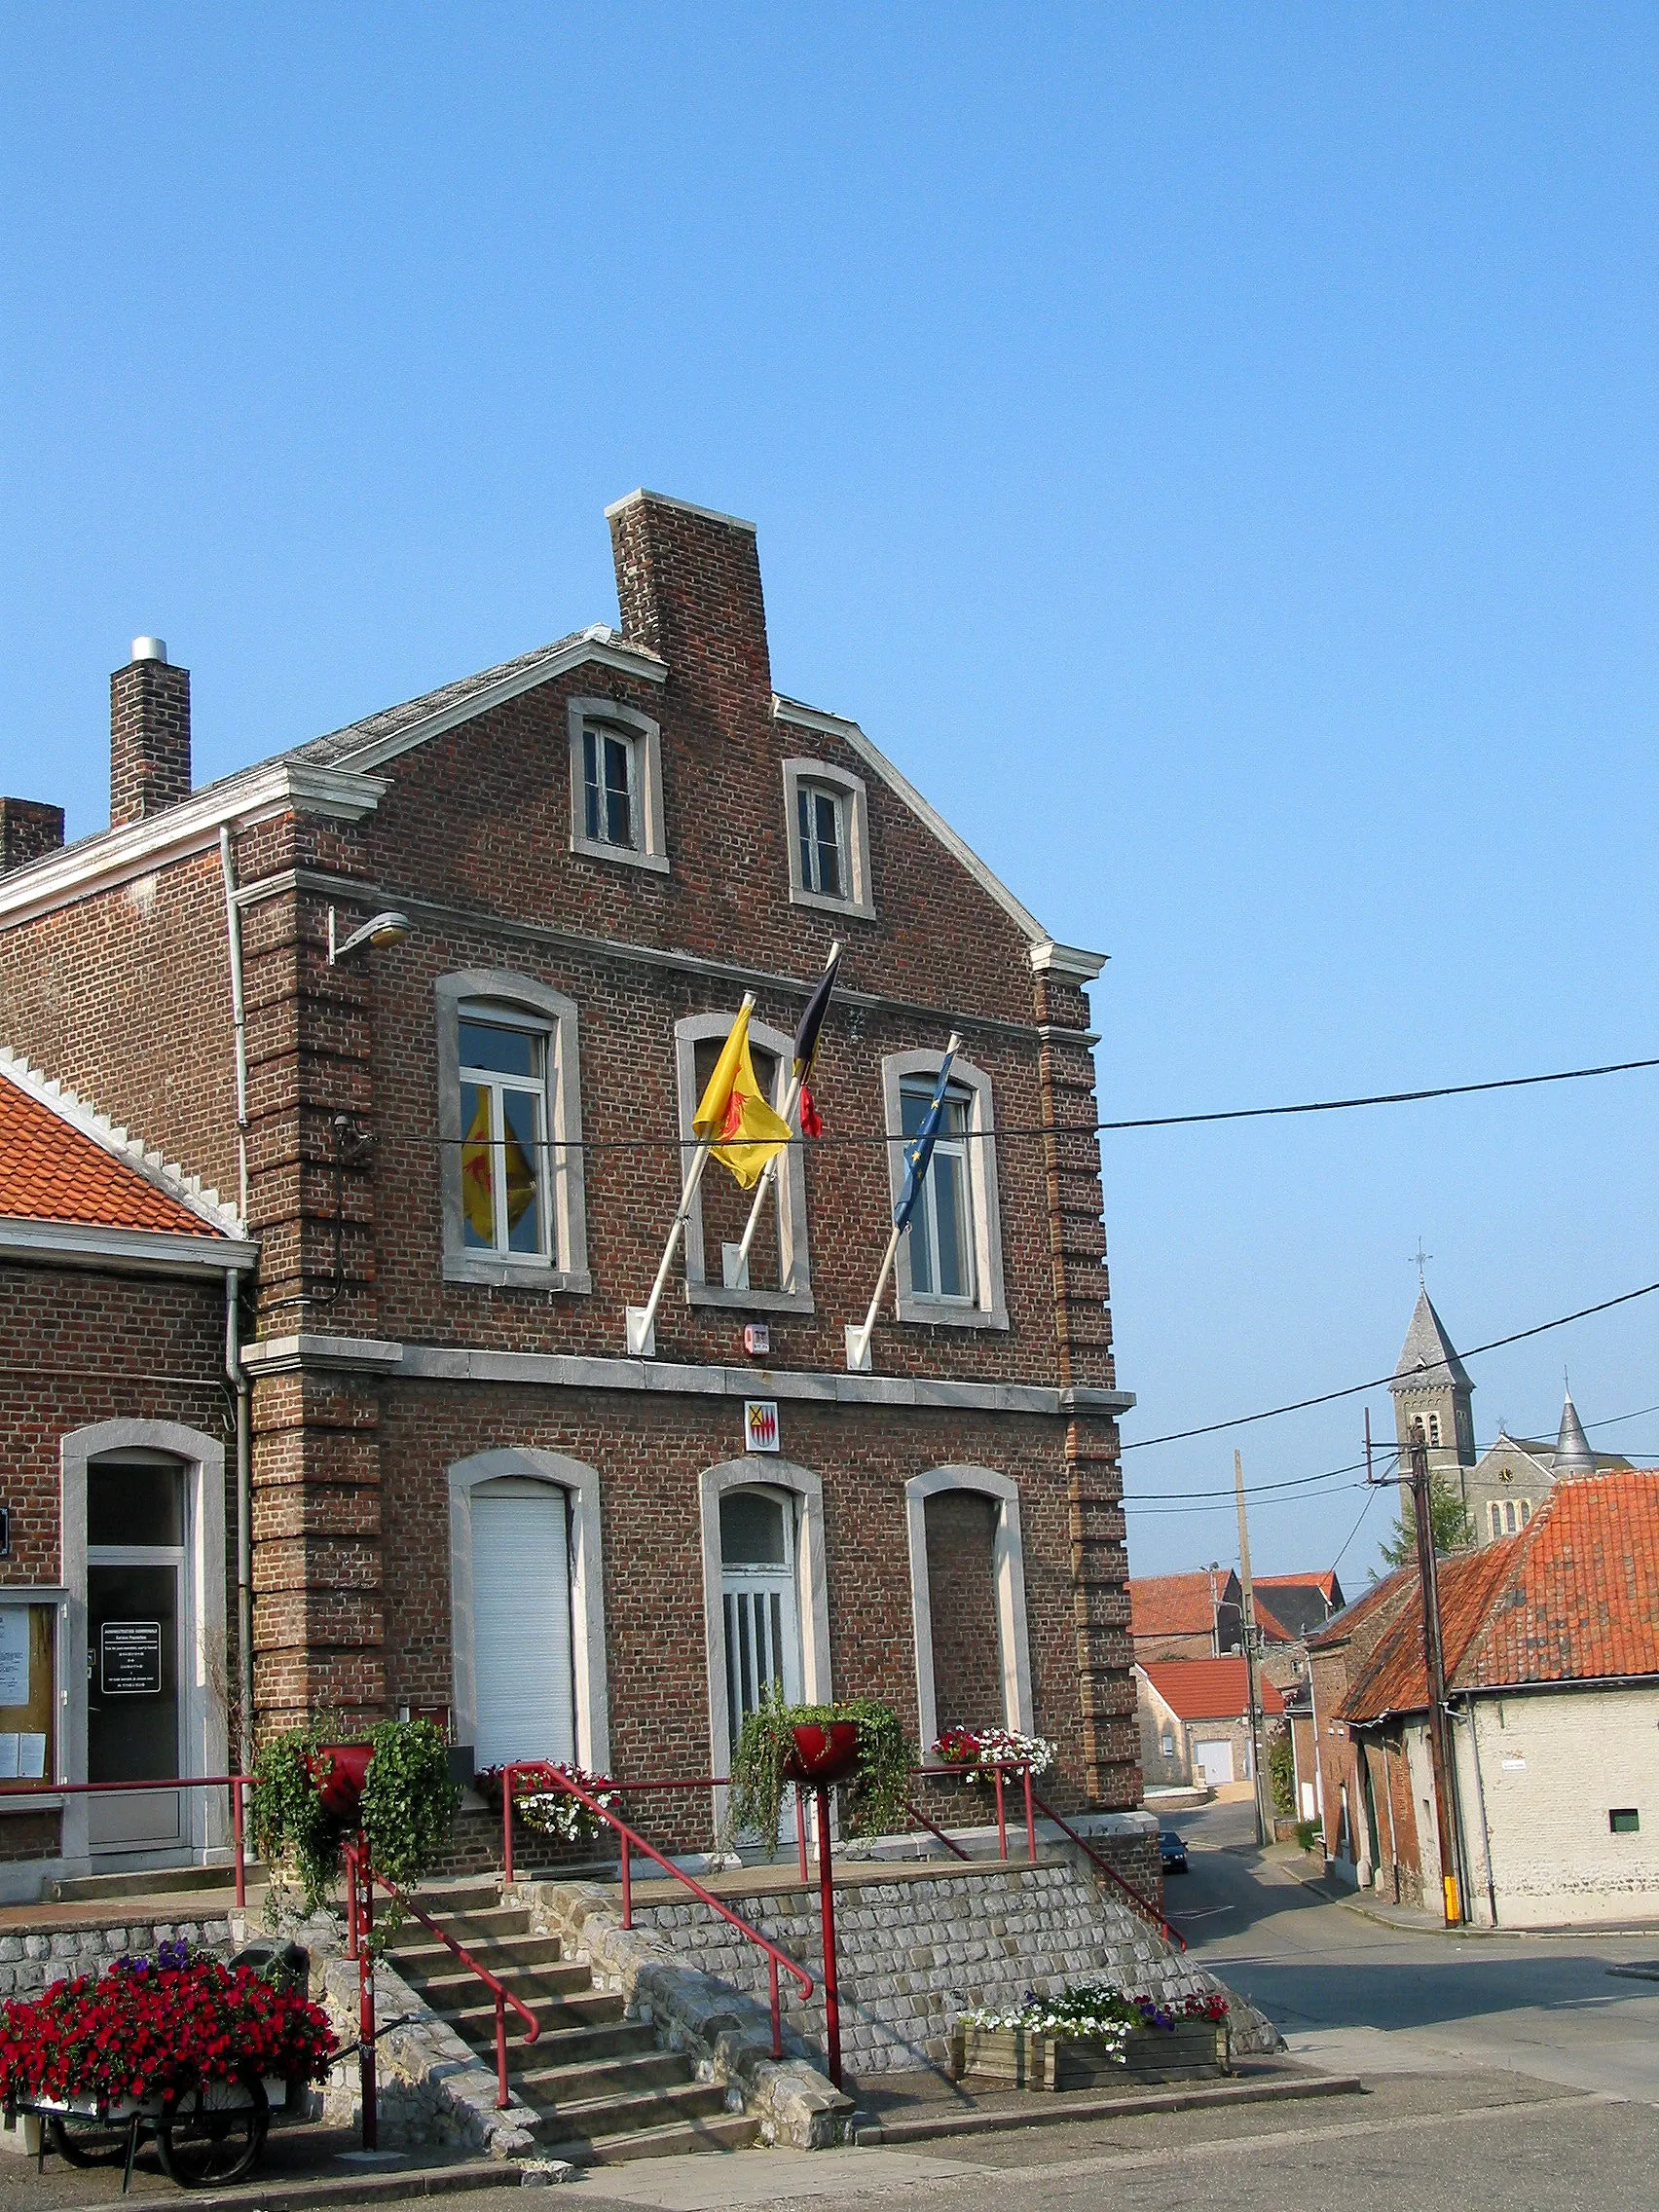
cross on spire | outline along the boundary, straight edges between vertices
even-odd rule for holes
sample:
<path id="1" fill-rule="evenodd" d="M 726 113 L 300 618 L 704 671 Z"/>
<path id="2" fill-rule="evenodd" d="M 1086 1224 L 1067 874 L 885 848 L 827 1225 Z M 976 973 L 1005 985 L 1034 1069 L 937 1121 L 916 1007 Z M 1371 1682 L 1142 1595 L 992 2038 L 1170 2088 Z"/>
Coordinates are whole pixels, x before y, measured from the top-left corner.
<path id="1" fill-rule="evenodd" d="M 1419 1286 L 1425 1286 L 1424 1272 L 1427 1264 L 1435 1256 L 1424 1251 L 1422 1239 L 1419 1234 L 1417 1250 L 1411 1257 L 1412 1262 L 1418 1266 L 1419 1276 Z"/>

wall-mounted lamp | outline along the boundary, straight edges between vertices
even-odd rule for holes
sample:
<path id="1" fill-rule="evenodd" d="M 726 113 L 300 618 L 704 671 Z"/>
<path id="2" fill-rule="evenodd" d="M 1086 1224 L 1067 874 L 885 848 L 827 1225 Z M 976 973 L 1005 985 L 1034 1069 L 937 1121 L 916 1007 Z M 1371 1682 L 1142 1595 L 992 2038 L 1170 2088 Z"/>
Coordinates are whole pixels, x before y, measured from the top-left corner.
<path id="1" fill-rule="evenodd" d="M 331 905 L 328 914 L 328 962 L 333 966 L 368 945 L 387 946 L 401 943 L 411 933 L 413 926 L 407 914 L 394 910 L 383 910 L 339 942 L 336 937 L 336 909 Z"/>

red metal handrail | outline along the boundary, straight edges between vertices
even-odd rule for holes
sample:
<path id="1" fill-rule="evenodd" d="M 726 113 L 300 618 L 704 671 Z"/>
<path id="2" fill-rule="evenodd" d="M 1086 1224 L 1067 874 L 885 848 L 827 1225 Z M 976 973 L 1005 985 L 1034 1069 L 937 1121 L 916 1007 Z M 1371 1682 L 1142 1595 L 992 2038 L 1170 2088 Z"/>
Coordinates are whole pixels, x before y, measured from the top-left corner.
<path id="1" fill-rule="evenodd" d="M 193 1788 L 228 1787 L 231 1790 L 233 1841 L 235 1860 L 235 1900 L 238 1908 L 245 1907 L 246 1896 L 243 1805 L 242 1791 L 252 1786 L 252 1777 L 242 1775 L 198 1777 L 193 1776 L 152 1781 L 106 1783 L 32 1782 L 0 1784 L 0 1797 L 87 1795 L 110 1793 L 152 1794 Z"/>
<path id="2" fill-rule="evenodd" d="M 622 1926 L 632 1929 L 631 1851 L 640 1851 L 767 1954 L 773 2058 L 783 2057 L 779 1983 L 780 1966 L 797 1978 L 803 2000 L 811 1999 L 815 1986 L 812 1975 L 682 1868 L 678 1866 L 560 1768 L 539 1761 L 506 1765 L 502 1770 L 503 1826 L 503 1881 L 514 1881 L 512 1846 L 512 1806 L 514 1778 L 521 1774 L 545 1784 L 552 1783 L 574 1797 L 617 1834 L 621 1848 Z"/>
<path id="3" fill-rule="evenodd" d="M 1088 1843 L 1062 1816 L 1034 1795 L 1033 1800 L 1036 1810 L 1046 1819 L 1051 1821 L 1128 1899 L 1137 1910 L 1183 1951 L 1189 1949 L 1185 1937 L 1104 1859 Z"/>
<path id="4" fill-rule="evenodd" d="M 348 1843 L 345 1851 L 368 1881 L 379 1885 L 490 1989 L 495 2001 L 498 2087 L 498 2109 L 504 2110 L 510 2105 L 506 2049 L 505 2007 L 510 2006 L 527 2025 L 526 2045 L 533 2045 L 539 2039 L 540 2023 L 533 2011 L 489 1970 L 480 1964 L 471 1953 L 373 1865 L 366 1853 Z M 361 1940 L 354 1909 L 350 1915 L 349 1955 L 359 1956 Z M 355 1908 L 356 1893 L 353 1883 L 351 1902 Z M 372 2040 L 372 2008 L 369 2028 Z"/>

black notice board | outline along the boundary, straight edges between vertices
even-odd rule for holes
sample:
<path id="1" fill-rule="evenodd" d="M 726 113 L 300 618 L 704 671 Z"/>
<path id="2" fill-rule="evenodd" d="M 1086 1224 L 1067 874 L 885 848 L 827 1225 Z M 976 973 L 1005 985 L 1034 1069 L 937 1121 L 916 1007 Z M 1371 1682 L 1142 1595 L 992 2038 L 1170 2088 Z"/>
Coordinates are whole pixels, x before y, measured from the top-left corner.
<path id="1" fill-rule="evenodd" d="M 159 1621 L 104 1621 L 99 1627 L 99 1657 L 100 1690 L 104 1696 L 154 1696 L 163 1693 L 162 1628 Z"/>

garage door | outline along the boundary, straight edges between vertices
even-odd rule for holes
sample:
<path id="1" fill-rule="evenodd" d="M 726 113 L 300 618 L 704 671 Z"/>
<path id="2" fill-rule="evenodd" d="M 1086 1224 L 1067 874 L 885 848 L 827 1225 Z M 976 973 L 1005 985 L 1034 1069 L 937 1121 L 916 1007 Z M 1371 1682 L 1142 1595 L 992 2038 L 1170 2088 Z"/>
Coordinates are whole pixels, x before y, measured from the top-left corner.
<path id="1" fill-rule="evenodd" d="M 507 1478 L 476 1486 L 471 1494 L 474 1655 L 476 1699 L 475 1759 L 480 1769 L 517 1759 L 540 1758 L 569 1764 L 574 1757 L 570 1580 L 566 1493 L 552 1485 Z"/>
<path id="2" fill-rule="evenodd" d="M 1195 1762 L 1206 1785 L 1216 1787 L 1231 1783 L 1235 1780 L 1233 1743 L 1227 1739 L 1217 1740 L 1198 1740 L 1195 1747 Z"/>

